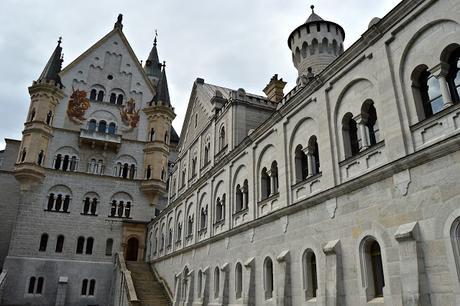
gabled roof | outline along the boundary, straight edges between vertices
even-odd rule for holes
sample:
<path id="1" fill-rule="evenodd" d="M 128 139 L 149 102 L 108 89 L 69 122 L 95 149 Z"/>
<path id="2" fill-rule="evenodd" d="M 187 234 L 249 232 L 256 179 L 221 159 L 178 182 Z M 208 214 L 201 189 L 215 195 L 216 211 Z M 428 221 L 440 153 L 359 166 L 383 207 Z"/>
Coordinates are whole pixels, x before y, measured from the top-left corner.
<path id="1" fill-rule="evenodd" d="M 89 48 L 68 65 L 61 71 L 61 74 L 66 72 L 73 68 L 91 53 L 102 45 L 113 36 L 118 34 L 120 36 L 128 51 L 133 58 L 136 66 L 140 72 L 150 90 L 155 94 L 156 90 L 141 65 L 139 60 L 133 50 L 126 37 L 122 31 L 120 27 L 114 27 L 114 29 L 107 34 Z"/>
<path id="2" fill-rule="evenodd" d="M 63 86 L 59 74 L 61 71 L 63 59 L 62 58 L 62 47 L 60 46 L 61 42 L 61 38 L 59 38 L 58 44 L 55 49 L 47 63 L 44 69 L 38 79 L 38 81 L 54 81 L 62 87 Z"/>

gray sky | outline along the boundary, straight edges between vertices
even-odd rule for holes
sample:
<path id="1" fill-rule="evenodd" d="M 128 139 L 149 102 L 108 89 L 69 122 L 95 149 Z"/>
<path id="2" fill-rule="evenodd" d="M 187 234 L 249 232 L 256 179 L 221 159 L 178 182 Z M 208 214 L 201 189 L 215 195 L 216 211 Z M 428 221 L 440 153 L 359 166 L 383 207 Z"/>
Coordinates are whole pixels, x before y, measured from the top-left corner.
<path id="1" fill-rule="evenodd" d="M 243 88 L 248 92 L 260 94 L 272 75 L 277 73 L 288 82 L 287 91 L 295 85 L 296 71 L 291 62 L 291 54 L 287 44 L 287 39 L 292 30 L 304 22 L 310 13 L 309 5 L 314 4 L 316 13 L 325 19 L 341 24 L 346 33 L 345 48 L 355 42 L 366 29 L 370 20 L 375 16 L 384 17 L 400 0 L 224 0 L 137 0 L 133 1 L 113 0 L 93 1 L 85 0 L 73 1 L 51 0 L 1 0 L 0 9 L 0 84 L 0 149 L 4 148 L 4 138 L 20 139 L 29 101 L 27 87 L 38 77 L 55 47 L 58 36 L 63 36 L 64 67 L 112 29 L 118 13 L 123 13 L 124 32 L 139 59 L 145 61 L 151 48 L 155 28 L 159 33 L 159 60 L 166 60 L 170 93 L 177 115 L 173 125 L 180 132 L 193 82 L 198 77 L 204 78 L 206 82 L 236 89 Z"/>

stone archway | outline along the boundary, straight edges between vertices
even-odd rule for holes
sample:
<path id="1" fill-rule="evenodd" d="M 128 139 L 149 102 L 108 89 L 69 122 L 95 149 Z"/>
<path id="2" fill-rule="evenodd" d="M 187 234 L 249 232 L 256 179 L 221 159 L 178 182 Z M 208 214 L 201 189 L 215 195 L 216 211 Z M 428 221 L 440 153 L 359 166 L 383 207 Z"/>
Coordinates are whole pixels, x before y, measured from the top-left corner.
<path id="1" fill-rule="evenodd" d="M 139 246 L 139 240 L 135 237 L 131 237 L 127 242 L 125 257 L 126 261 L 136 261 L 138 260 Z"/>

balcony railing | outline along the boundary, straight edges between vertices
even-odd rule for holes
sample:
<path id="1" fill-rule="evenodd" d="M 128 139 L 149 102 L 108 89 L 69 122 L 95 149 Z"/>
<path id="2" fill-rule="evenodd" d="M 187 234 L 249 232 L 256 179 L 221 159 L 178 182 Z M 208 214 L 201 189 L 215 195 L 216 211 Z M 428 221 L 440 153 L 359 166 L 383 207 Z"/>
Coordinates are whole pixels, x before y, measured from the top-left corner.
<path id="1" fill-rule="evenodd" d="M 118 134 L 114 134 L 102 132 L 96 131 L 98 130 L 93 130 L 81 129 L 80 134 L 80 138 L 79 136 L 80 143 L 86 143 L 92 146 L 98 145 L 102 145 L 106 149 L 109 147 L 114 148 L 118 150 L 121 144 L 122 136 Z"/>

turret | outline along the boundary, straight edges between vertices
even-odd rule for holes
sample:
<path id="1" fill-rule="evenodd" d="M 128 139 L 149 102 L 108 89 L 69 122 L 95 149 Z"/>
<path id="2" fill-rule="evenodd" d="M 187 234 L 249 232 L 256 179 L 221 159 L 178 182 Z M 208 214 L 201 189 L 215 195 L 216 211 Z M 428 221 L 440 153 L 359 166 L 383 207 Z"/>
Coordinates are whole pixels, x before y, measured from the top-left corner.
<path id="1" fill-rule="evenodd" d="M 61 70 L 63 60 L 62 55 L 61 38 L 59 38 L 58 44 L 55 49 L 39 78 L 29 88 L 29 92 L 31 99 L 29 111 L 23 132 L 20 150 L 15 169 L 15 177 L 21 183 L 21 188 L 26 190 L 36 184 L 41 182 L 45 175 L 43 167 L 47 158 L 48 146 L 53 133 L 52 123 L 57 105 L 64 96 L 63 87 L 59 74 Z"/>
<path id="2" fill-rule="evenodd" d="M 343 53 L 343 42 L 345 38 L 345 32 L 341 26 L 333 22 L 324 20 L 314 12 L 314 6 L 311 6 L 312 12 L 306 22 L 295 29 L 290 35 L 288 41 L 288 45 L 292 52 L 292 56 L 294 65 L 298 70 L 299 80 L 307 81 L 317 75 L 341 54 Z"/>
<path id="3" fill-rule="evenodd" d="M 145 62 L 144 69 L 147 75 L 154 85 L 158 85 L 161 75 L 161 68 L 162 66 L 159 60 L 159 58 L 157 48 L 157 32 L 155 32 L 155 36 L 153 46 L 147 59 Z"/>
<path id="4" fill-rule="evenodd" d="M 145 180 L 141 184 L 141 189 L 149 198 L 152 206 L 156 204 L 159 196 L 166 193 L 166 182 L 168 178 L 168 164 L 170 133 L 172 121 L 175 117 L 174 109 L 171 105 L 166 74 L 164 63 L 158 83 L 156 87 L 156 94 L 147 106 L 143 110 L 148 119 L 148 140 L 145 146 L 144 151 Z"/>

